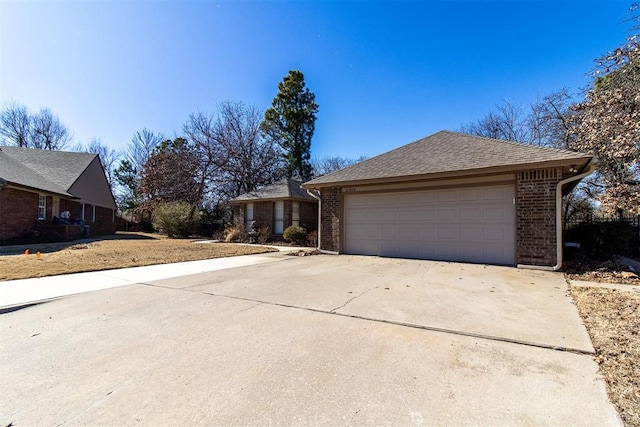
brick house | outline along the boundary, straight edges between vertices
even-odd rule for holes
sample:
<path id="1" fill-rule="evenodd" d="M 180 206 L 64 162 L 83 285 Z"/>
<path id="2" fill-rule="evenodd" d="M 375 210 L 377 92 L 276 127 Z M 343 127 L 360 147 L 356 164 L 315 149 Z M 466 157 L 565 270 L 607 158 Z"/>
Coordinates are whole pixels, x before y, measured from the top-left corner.
<path id="1" fill-rule="evenodd" d="M 321 196 L 321 221 L 319 229 L 319 247 L 324 250 L 340 253 L 481 263 L 550 269 L 559 269 L 562 262 L 562 230 L 561 215 L 562 197 L 584 177 L 593 171 L 592 156 L 569 151 L 539 147 L 446 131 L 441 132 L 303 184 L 304 188 L 317 190 Z"/>
<path id="2" fill-rule="evenodd" d="M 305 228 L 308 233 L 317 230 L 318 218 L 318 201 L 301 188 L 301 181 L 286 178 L 272 184 L 239 196 L 230 201 L 233 212 L 233 221 L 236 226 L 244 226 L 248 231 L 253 221 L 256 229 L 266 226 L 270 228 L 272 238 L 281 238 L 283 231 L 291 225 L 296 225 Z"/>
<path id="3" fill-rule="evenodd" d="M 98 155 L 86 153 L 55 151 L 2 146 L 0 150 L 0 243 L 8 243 L 26 238 L 39 238 L 50 241 L 65 241 L 77 239 L 83 234 L 102 235 L 115 233 L 115 217 L 116 205 Z"/>

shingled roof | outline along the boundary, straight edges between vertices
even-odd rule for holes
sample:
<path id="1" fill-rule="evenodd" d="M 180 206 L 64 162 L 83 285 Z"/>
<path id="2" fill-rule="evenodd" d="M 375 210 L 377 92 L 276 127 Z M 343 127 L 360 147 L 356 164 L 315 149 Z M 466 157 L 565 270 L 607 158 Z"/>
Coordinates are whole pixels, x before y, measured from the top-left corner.
<path id="1" fill-rule="evenodd" d="M 8 183 L 56 194 L 73 197 L 68 191 L 80 176 L 94 160 L 97 156 L 96 154 L 56 151 L 3 146 L 0 149 L 0 178 Z"/>
<path id="2" fill-rule="evenodd" d="M 298 180 L 284 178 L 272 184 L 263 187 L 254 191 L 243 194 L 231 200 L 231 202 L 250 202 L 260 200 L 296 199 L 313 201 L 317 201 L 312 197 L 303 189 L 301 187 L 302 182 Z"/>
<path id="3" fill-rule="evenodd" d="M 565 150 L 541 147 L 447 131 L 441 131 L 432 135 L 343 169 L 317 178 L 303 184 L 304 188 L 318 188 L 339 185 L 351 185 L 372 182 L 423 179 L 441 176 L 459 176 L 506 171 L 520 170 L 538 166 L 584 165 L 593 157 L 589 155 Z"/>

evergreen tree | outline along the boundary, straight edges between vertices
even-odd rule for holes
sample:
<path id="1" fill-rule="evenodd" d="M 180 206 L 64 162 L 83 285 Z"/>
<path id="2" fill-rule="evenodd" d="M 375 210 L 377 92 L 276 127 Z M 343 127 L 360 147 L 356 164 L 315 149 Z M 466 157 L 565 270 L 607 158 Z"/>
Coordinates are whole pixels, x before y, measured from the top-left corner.
<path id="1" fill-rule="evenodd" d="M 318 110 L 318 105 L 315 101 L 315 96 L 305 85 L 303 73 L 292 69 L 278 86 L 279 91 L 272 103 L 272 107 L 267 110 L 261 128 L 266 137 L 270 139 L 281 147 L 287 175 L 291 177 L 297 174 L 304 181 L 310 179 L 312 174 L 312 166 L 310 162 L 310 155 L 311 141 L 315 128 L 316 114 Z"/>

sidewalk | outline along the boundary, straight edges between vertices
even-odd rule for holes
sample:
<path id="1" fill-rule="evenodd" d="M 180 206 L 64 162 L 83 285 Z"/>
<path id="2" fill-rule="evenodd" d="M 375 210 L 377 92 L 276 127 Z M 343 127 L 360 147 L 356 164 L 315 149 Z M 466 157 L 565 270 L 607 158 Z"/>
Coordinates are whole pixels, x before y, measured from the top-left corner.
<path id="1" fill-rule="evenodd" d="M 265 254 L 249 255 L 165 264 L 70 274 L 37 278 L 15 280 L 0 282 L 0 308 L 7 308 L 69 295 L 145 282 L 177 277 L 206 272 L 278 261 L 286 259 L 284 254 L 302 249 L 295 247 L 275 247 L 280 251 Z"/>

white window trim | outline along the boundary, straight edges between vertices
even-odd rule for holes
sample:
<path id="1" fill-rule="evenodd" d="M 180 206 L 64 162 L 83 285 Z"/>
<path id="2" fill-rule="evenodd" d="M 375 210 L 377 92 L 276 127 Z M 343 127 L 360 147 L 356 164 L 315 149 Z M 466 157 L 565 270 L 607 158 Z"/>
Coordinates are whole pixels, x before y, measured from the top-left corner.
<path id="1" fill-rule="evenodd" d="M 284 201 L 275 201 L 274 204 L 274 234 L 282 234 L 284 230 Z"/>
<path id="2" fill-rule="evenodd" d="M 37 219 L 40 220 L 46 220 L 46 209 L 47 211 L 46 195 L 43 195 L 39 194 L 38 202 L 38 206 Z"/>
<path id="3" fill-rule="evenodd" d="M 255 208 L 254 203 L 251 202 L 246 204 L 245 209 L 245 230 L 247 231 L 251 231 L 251 224 L 254 220 L 255 215 L 254 210 Z M 248 214 L 250 213 L 251 215 Z"/>

